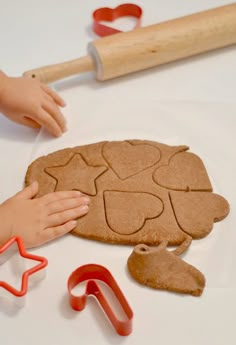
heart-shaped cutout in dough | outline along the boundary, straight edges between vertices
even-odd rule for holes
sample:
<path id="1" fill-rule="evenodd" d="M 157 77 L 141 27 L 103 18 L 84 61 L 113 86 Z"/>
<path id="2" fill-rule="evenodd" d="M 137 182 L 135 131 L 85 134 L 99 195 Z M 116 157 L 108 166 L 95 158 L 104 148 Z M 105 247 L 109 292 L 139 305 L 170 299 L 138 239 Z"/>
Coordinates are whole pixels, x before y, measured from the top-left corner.
<path id="1" fill-rule="evenodd" d="M 109 191 L 104 191 L 104 199 L 106 218 L 109 227 L 115 232 L 119 234 L 126 235 L 134 234 L 135 233 L 142 229 L 148 219 L 152 219 L 158 217 L 162 212 L 164 208 L 163 203 L 159 198 L 149 193 L 137 192 Z"/>
<path id="2" fill-rule="evenodd" d="M 161 156 L 159 149 L 147 144 L 140 144 L 134 145 L 124 141 L 125 142 L 107 142 L 103 147 L 103 156 L 109 165 L 113 170 L 119 178 L 123 180 L 140 172 L 147 169 L 155 164 L 160 160 Z"/>
<path id="3" fill-rule="evenodd" d="M 203 238 L 212 230 L 214 222 L 219 221 L 226 217 L 229 212 L 229 205 L 227 201 L 221 196 L 217 194 L 206 192 L 170 192 L 170 197 L 172 206 L 178 223 L 182 230 L 190 235 L 194 238 Z"/>
<path id="4" fill-rule="evenodd" d="M 154 172 L 153 177 L 154 181 L 159 185 L 172 190 L 177 190 L 186 191 L 190 190 L 207 191 L 212 191 L 212 187 L 206 170 L 202 161 L 198 156 L 192 153 L 186 152 L 182 152 L 173 156 L 170 160 L 168 166 L 163 166 L 159 168 Z"/>

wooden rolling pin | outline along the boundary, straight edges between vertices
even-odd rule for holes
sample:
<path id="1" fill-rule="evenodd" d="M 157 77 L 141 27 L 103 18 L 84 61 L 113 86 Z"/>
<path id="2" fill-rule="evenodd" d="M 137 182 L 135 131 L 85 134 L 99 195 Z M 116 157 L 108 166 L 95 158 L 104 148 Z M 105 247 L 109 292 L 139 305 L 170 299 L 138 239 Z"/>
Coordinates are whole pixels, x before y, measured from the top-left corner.
<path id="1" fill-rule="evenodd" d="M 119 33 L 96 40 L 88 44 L 88 56 L 83 57 L 70 61 L 58 64 L 47 66 L 26 72 L 22 75 L 36 78 L 46 83 L 50 83 L 63 78 L 83 72 L 96 71 L 96 76 L 98 80 L 106 80 L 170 62 L 219 48 L 231 45 L 236 44 L 236 3 L 224 6 L 161 23 L 141 28 L 128 32 Z"/>

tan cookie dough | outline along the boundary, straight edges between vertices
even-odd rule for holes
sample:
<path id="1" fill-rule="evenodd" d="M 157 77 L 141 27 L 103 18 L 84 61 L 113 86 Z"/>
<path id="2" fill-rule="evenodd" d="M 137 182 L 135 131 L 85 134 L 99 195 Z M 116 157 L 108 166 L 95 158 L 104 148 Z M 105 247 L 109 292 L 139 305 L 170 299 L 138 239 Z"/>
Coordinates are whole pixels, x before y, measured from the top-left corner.
<path id="1" fill-rule="evenodd" d="M 149 245 L 157 245 L 164 240 L 170 245 L 180 245 L 189 241 L 189 237 L 196 238 L 204 237 L 211 231 L 214 222 L 223 218 L 229 213 L 229 205 L 224 198 L 211 192 L 212 188 L 210 181 L 203 163 L 197 155 L 188 152 L 188 146 L 170 146 L 154 142 L 142 140 L 127 140 L 129 141 L 103 142 L 61 150 L 39 158 L 29 166 L 26 176 L 26 186 L 34 180 L 38 180 L 40 187 L 38 197 L 53 191 L 66 190 L 79 190 L 91 197 L 90 210 L 88 214 L 78 220 L 77 225 L 73 233 L 80 236 L 101 241 L 134 245 L 141 243 Z"/>

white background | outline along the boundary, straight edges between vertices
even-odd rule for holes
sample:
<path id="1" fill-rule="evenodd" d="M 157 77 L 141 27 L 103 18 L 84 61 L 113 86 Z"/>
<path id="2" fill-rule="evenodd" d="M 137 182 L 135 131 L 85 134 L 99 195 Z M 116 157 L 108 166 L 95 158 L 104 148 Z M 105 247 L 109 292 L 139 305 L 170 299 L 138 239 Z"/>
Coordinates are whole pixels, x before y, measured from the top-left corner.
<path id="1" fill-rule="evenodd" d="M 104 83 L 96 82 L 92 73 L 63 81 L 53 85 L 68 104 L 64 112 L 68 122 L 69 132 L 59 139 L 52 138 L 43 131 L 38 132 L 15 125 L 0 116 L 0 202 L 21 189 L 28 164 L 39 156 L 64 147 L 80 145 L 107 139 L 114 140 L 135 138 L 151 139 L 172 145 L 186 144 L 204 160 L 215 191 L 228 199 L 231 206 L 231 213 L 224 221 L 216 224 L 212 232 L 207 238 L 193 243 L 184 259 L 202 271 L 206 277 L 207 284 L 202 297 L 197 298 L 154 290 L 136 284 L 130 277 L 126 269 L 126 261 L 132 251 L 131 247 L 102 244 L 68 235 L 43 247 L 30 251 L 48 258 L 47 278 L 29 291 L 25 307 L 20 309 L 10 307 L 5 303 L 0 303 L 0 343 L 4 345 L 35 345 L 94 344 L 141 344 L 145 343 L 168 345 L 232 345 L 236 343 L 235 327 L 236 311 L 236 276 L 235 269 L 236 259 L 235 248 L 236 238 L 235 195 L 236 99 L 236 50 L 234 46 L 222 50 Z M 0 0 L 0 68 L 11 76 L 21 75 L 24 71 L 47 64 L 73 59 L 86 54 L 87 43 L 95 38 L 90 28 L 92 11 L 99 7 L 119 5 L 120 1 L 64 0 L 20 0 Z M 90 301 L 84 312 L 78 313 L 71 310 L 67 300 L 66 284 L 68 276 L 76 267 L 92 262 L 106 266 L 115 277 L 134 311 L 133 333 L 128 337 L 118 337 L 94 301 Z M 229 3 L 222 0 L 145 0 L 136 2 L 144 8 L 143 26 Z M 118 21 L 129 29 L 133 22 Z"/>

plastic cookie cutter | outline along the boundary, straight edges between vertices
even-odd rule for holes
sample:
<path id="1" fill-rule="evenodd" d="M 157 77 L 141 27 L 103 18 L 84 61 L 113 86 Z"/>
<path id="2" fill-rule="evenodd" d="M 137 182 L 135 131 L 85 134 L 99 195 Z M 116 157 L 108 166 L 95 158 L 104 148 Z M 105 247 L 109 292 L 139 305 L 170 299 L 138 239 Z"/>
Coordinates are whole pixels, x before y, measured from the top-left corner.
<path id="1" fill-rule="evenodd" d="M 108 7 L 100 8 L 94 11 L 93 14 L 93 31 L 98 35 L 102 37 L 110 35 L 121 32 L 120 30 L 110 27 L 104 24 L 102 24 L 102 21 L 105 21 L 112 22 L 117 19 L 123 17 L 131 16 L 136 18 L 136 24 L 133 29 L 135 29 L 141 26 L 142 8 L 137 5 L 128 3 L 126 4 L 122 4 L 113 9 Z"/>
<path id="2" fill-rule="evenodd" d="M 130 307 L 127 301 L 115 280 L 109 271 L 104 267 L 99 265 L 93 264 L 87 264 L 76 269 L 70 276 L 68 280 L 68 290 L 70 302 L 71 306 L 74 310 L 81 311 L 85 308 L 88 295 L 92 295 L 96 297 L 107 316 L 114 327 L 116 331 L 119 335 L 125 336 L 129 335 L 132 331 L 132 326 L 133 312 Z M 126 320 L 122 321 L 117 318 L 111 307 L 100 288 L 95 280 L 99 280 L 107 284 L 112 290 L 124 312 L 126 316 Z M 80 283 L 87 280 L 88 280 L 84 295 L 76 296 L 72 293 L 72 289 Z"/>
<path id="3" fill-rule="evenodd" d="M 15 297 L 23 297 L 27 294 L 28 290 L 29 282 L 29 277 L 32 275 L 37 273 L 42 270 L 47 266 L 48 262 L 46 258 L 28 253 L 25 248 L 23 241 L 20 237 L 13 237 L 8 241 L 4 245 L 0 247 L 0 260 L 2 265 L 9 257 L 9 254 L 13 255 L 11 251 L 15 243 L 17 246 L 17 250 L 20 256 L 23 258 L 39 262 L 30 268 L 21 273 L 21 285 L 20 290 L 14 287 L 5 281 L 1 280 L 1 275 L 0 278 L 0 288 L 2 288 Z M 40 278 L 43 278 L 43 275 L 41 273 Z M 23 305 L 20 302 L 19 305 Z"/>

